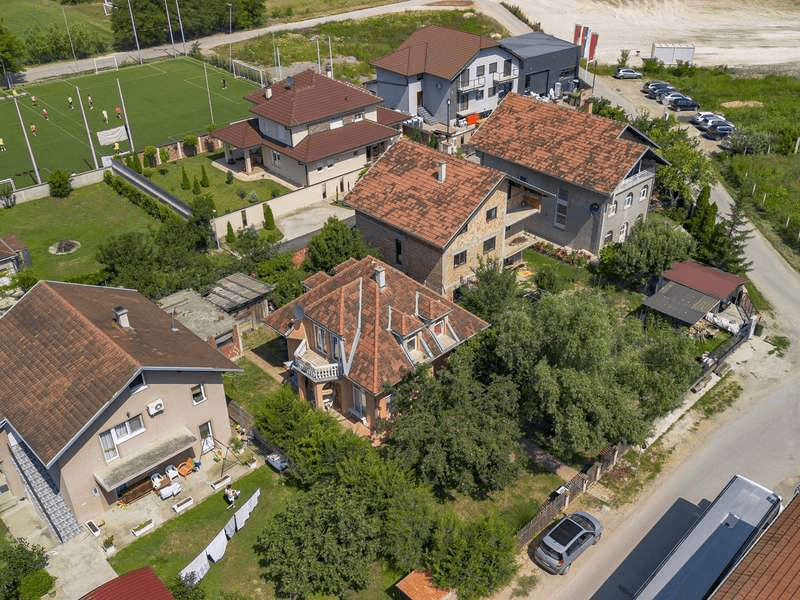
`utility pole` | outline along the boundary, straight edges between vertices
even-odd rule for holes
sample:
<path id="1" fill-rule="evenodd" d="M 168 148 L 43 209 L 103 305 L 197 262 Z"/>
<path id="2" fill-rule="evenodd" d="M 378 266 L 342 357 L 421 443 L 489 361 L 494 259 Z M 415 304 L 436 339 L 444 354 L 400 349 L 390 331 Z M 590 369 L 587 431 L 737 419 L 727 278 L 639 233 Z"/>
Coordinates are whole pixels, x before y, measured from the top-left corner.
<path id="1" fill-rule="evenodd" d="M 65 12 L 64 6 L 62 6 L 62 14 L 64 18 L 66 30 L 72 53 L 74 62 L 78 63 L 77 60 L 72 40 L 70 31 Z"/>
<path id="2" fill-rule="evenodd" d="M 187 55 L 186 44 L 182 22 L 181 14 L 180 12 L 178 0 L 175 0 L 177 15 L 178 16 L 181 35 L 183 46 L 183 52 L 185 56 Z"/>
<path id="3" fill-rule="evenodd" d="M 132 29 L 134 36 L 138 54 L 140 64 L 143 64 L 143 61 L 137 33 L 133 14 L 131 6 L 130 0 L 127 0 L 128 7 L 132 25 Z"/>
<path id="4" fill-rule="evenodd" d="M 232 63 L 232 38 L 231 40 L 232 32 L 232 3 L 227 3 L 229 10 L 229 68 L 231 72 L 233 72 Z"/>
<path id="5" fill-rule="evenodd" d="M 167 0 L 164 0 L 166 17 L 167 17 L 167 21 L 169 33 L 174 56 L 178 54 L 175 48 L 175 44 L 173 34 L 170 17 L 168 9 Z"/>

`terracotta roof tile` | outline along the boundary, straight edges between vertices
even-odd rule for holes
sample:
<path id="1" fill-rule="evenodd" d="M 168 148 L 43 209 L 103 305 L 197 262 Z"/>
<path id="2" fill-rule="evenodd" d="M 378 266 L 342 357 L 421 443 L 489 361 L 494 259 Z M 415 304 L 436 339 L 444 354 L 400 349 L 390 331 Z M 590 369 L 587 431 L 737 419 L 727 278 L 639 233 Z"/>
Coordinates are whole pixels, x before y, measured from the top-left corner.
<path id="1" fill-rule="evenodd" d="M 724 581 L 718 590 L 711 596 L 711 600 L 795 600 L 800 597 L 800 499 L 797 495 L 793 499 Z"/>
<path id="2" fill-rule="evenodd" d="M 455 29 L 434 25 L 419 28 L 393 52 L 371 62 L 373 66 L 404 75 L 414 75 L 422 73 L 434 75 L 449 80 L 453 80 L 481 49 L 499 46 L 498 42 L 488 37 L 459 31 Z"/>
<path id="3" fill-rule="evenodd" d="M 20 239 L 13 235 L 9 235 L 0 237 L 0 258 L 5 257 L 15 256 L 17 252 L 24 250 L 26 246 Z"/>
<path id="4" fill-rule="evenodd" d="M 621 138 L 627 126 L 612 120 L 510 93 L 478 129 L 469 142 L 478 150 L 533 170 L 603 194 L 611 194 L 644 154 L 650 151 L 647 145 Z"/>
<path id="5" fill-rule="evenodd" d="M 311 275 L 302 281 L 302 284 L 309 290 L 313 288 L 321 283 L 330 279 L 330 275 L 329 275 L 323 271 L 320 271 Z"/>
<path id="6" fill-rule="evenodd" d="M 230 144 L 237 148 L 249 148 L 262 144 L 263 138 L 259 130 L 257 119 L 248 119 L 250 120 L 241 121 L 220 129 L 214 131 L 210 134 L 214 137 Z"/>
<path id="7" fill-rule="evenodd" d="M 410 118 L 408 114 L 382 107 L 377 107 L 377 122 L 382 125 L 389 126 L 397 125 Z"/>
<path id="8" fill-rule="evenodd" d="M 263 138 L 261 143 L 266 146 L 302 162 L 307 163 L 386 140 L 391 139 L 399 134 L 396 130 L 366 119 L 361 121 L 348 124 L 341 127 L 306 136 L 300 143 L 293 147 L 277 143 L 267 138 Z"/>
<path id="9" fill-rule="evenodd" d="M 711 296 L 721 299 L 727 298 L 736 291 L 739 286 L 746 283 L 746 279 L 727 272 L 692 261 L 674 262 L 672 267 L 663 273 L 664 278 Z"/>
<path id="10" fill-rule="evenodd" d="M 336 267 L 336 275 L 320 278 L 311 290 L 266 317 L 266 323 L 281 334 L 286 334 L 295 319 L 295 306 L 302 306 L 305 317 L 334 332 L 344 340 L 346 355 L 350 356 L 360 321 L 361 325 L 360 336 L 348 378 L 373 394 L 381 393 L 384 386 L 397 384 L 414 366 L 404 353 L 398 340 L 389 329 L 389 306 L 394 315 L 405 315 L 406 321 L 401 324 L 405 331 L 411 331 L 424 325 L 424 321 L 415 315 L 418 304 L 440 306 L 449 313 L 449 321 L 460 341 L 464 341 L 489 325 L 459 306 L 441 297 L 396 269 L 371 256 L 357 261 L 350 260 Z M 386 286 L 381 290 L 374 278 L 376 267 L 384 267 Z M 442 354 L 431 340 L 429 345 L 434 353 L 432 360 Z"/>
<path id="11" fill-rule="evenodd" d="M 401 138 L 377 161 L 346 197 L 346 203 L 358 211 L 442 249 L 460 230 L 468 218 L 505 177 L 502 173 L 453 156 L 446 155 L 426 146 Z M 437 181 L 440 162 L 447 164 L 445 182 Z"/>
<path id="12" fill-rule="evenodd" d="M 100 409 L 113 399 L 141 369 L 152 367 L 181 369 L 238 370 L 237 366 L 177 322 L 173 333 L 171 317 L 152 302 L 134 290 L 40 281 L 11 309 L 0 319 L 0 418 L 7 418 L 45 464 L 49 463 L 84 426 L 93 419 Z M 118 305 L 127 309 L 131 328 L 123 330 L 113 319 L 112 309 Z"/>
<path id="13" fill-rule="evenodd" d="M 413 571 L 395 585 L 405 596 L 411 600 L 442 600 L 448 596 L 451 592 L 437 587 L 428 572 Z"/>
<path id="14" fill-rule="evenodd" d="M 164 584 L 159 580 L 152 568 L 148 566 L 131 571 L 98 587 L 84 596 L 79 600 L 174 600 L 174 597 Z"/>
<path id="15" fill-rule="evenodd" d="M 348 83 L 343 82 L 306 70 L 293 77 L 291 86 L 287 88 L 288 78 L 271 84 L 272 97 L 267 100 L 264 88 L 248 95 L 246 99 L 255 103 L 251 108 L 252 112 L 289 127 L 302 124 L 328 119 L 342 113 L 354 112 L 359 109 L 382 103 L 382 99 Z"/>

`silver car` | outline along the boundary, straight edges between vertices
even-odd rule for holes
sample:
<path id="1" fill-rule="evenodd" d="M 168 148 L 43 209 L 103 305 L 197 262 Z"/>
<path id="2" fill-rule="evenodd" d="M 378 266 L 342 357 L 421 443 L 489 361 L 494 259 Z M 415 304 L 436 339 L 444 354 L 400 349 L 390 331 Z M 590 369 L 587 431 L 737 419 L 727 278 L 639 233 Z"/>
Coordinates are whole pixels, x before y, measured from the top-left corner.
<path id="1" fill-rule="evenodd" d="M 566 574 L 574 560 L 587 548 L 597 542 L 601 537 L 603 530 L 602 526 L 596 518 L 586 512 L 576 512 L 563 519 L 548 532 L 539 542 L 534 552 L 534 559 L 537 564 L 547 571 L 554 574 Z"/>
<path id="2" fill-rule="evenodd" d="M 615 78 L 622 79 L 636 79 L 642 77 L 642 73 L 626 67 L 622 67 L 617 69 L 614 75 Z"/>

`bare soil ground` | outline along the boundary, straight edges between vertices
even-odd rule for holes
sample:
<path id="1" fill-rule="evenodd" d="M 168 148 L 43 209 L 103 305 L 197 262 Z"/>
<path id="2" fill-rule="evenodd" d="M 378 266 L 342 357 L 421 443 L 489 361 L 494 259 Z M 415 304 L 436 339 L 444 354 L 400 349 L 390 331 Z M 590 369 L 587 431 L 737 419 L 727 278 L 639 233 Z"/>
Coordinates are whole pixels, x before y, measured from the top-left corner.
<path id="1" fill-rule="evenodd" d="M 795 0 L 517 0 L 518 4 L 533 22 L 540 21 L 544 31 L 565 39 L 572 40 L 574 25 L 590 26 L 599 36 L 597 56 L 600 63 L 615 63 L 622 48 L 631 50 L 631 66 L 637 66 L 637 51 L 640 58 L 650 57 L 653 42 L 693 43 L 695 47 L 694 61 L 703 66 L 724 65 L 731 67 L 761 67 L 768 65 L 775 71 L 800 73 L 800 4 Z"/>

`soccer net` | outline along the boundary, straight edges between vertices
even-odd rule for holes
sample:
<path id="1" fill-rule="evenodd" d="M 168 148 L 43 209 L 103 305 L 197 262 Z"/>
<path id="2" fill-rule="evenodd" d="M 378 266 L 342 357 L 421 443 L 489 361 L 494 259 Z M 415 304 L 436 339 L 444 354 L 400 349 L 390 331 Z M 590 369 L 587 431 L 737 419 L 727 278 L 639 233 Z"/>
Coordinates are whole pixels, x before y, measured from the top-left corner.
<path id="1" fill-rule="evenodd" d="M 107 57 L 93 58 L 94 63 L 95 75 L 101 71 L 110 70 L 118 70 L 118 64 L 116 56 L 111 56 Z"/>
<path id="2" fill-rule="evenodd" d="M 105 16 L 110 16 L 112 12 L 113 8 L 113 4 L 112 0 L 103 0 L 103 8 Z"/>
<path id="3" fill-rule="evenodd" d="M 234 59 L 232 61 L 232 71 L 235 78 L 241 78 L 250 80 L 258 84 L 263 88 L 268 84 L 269 79 L 265 69 L 257 67 L 240 60 Z"/>

